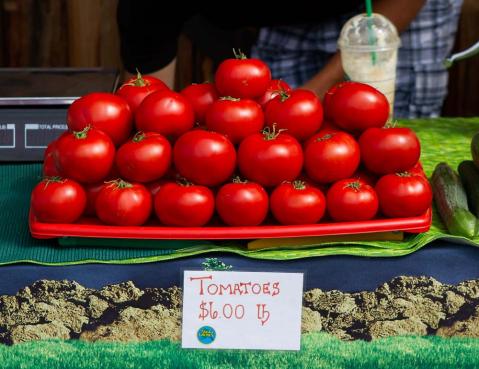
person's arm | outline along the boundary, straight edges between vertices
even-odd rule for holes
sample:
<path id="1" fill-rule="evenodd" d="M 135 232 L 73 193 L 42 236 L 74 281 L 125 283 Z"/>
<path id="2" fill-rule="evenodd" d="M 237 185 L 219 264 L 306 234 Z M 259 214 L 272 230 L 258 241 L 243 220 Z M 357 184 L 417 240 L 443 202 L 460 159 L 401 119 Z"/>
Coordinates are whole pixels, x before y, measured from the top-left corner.
<path id="1" fill-rule="evenodd" d="M 414 19 L 427 0 L 404 0 L 400 1 L 394 0 L 377 0 L 373 2 L 374 12 L 381 14 L 388 18 L 397 28 L 400 33 L 405 30 Z M 331 86 L 343 80 L 344 72 L 341 63 L 340 54 L 338 51 L 329 61 L 322 70 L 318 72 L 315 76 L 301 87 L 314 91 L 321 99 Z"/>

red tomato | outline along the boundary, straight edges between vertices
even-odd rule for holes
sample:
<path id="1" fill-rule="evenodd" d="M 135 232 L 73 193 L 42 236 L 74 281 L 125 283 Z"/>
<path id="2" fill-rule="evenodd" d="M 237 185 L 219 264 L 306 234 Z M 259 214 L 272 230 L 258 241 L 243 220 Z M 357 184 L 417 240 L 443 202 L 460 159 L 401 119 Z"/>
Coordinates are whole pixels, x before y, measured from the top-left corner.
<path id="1" fill-rule="evenodd" d="M 333 89 L 333 93 L 328 102 L 328 115 L 336 125 L 350 132 L 361 132 L 372 127 L 383 127 L 389 116 L 389 103 L 387 99 L 381 92 L 366 84 L 355 82 L 349 82 L 338 85 L 336 90 Z"/>
<path id="2" fill-rule="evenodd" d="M 329 214 L 334 221 L 364 221 L 374 218 L 378 210 L 378 198 L 374 189 L 369 185 L 357 179 L 344 179 L 333 184 L 327 192 L 327 206 Z"/>
<path id="3" fill-rule="evenodd" d="M 267 103 L 273 99 L 282 92 L 285 93 L 290 93 L 292 89 L 291 88 L 286 82 L 281 80 L 273 79 L 269 84 L 269 85 L 265 93 L 260 97 L 255 100 L 264 108 L 266 107 Z"/>
<path id="4" fill-rule="evenodd" d="M 98 196 L 98 195 L 105 185 L 104 181 L 97 183 L 84 185 L 84 189 L 86 193 L 87 200 L 85 209 L 84 214 L 88 216 L 95 216 L 96 214 L 96 200 Z"/>
<path id="5" fill-rule="evenodd" d="M 136 127 L 139 131 L 160 133 L 165 136 L 178 137 L 189 130 L 193 127 L 195 118 L 193 108 L 189 101 L 184 96 L 172 91 L 162 90 L 153 93 L 146 97 L 136 111 L 135 116 Z"/>
<path id="6" fill-rule="evenodd" d="M 269 67 L 262 61 L 258 59 L 247 59 L 245 55 L 241 52 L 238 54 L 235 53 L 235 59 L 225 59 L 218 67 L 215 76 L 215 82 L 218 91 L 221 96 L 230 96 L 238 98 L 245 98 L 254 99 L 263 96 L 268 88 L 271 80 L 271 73 Z"/>
<path id="7" fill-rule="evenodd" d="M 162 85 L 167 89 L 169 89 L 168 87 L 162 80 L 151 75 L 143 75 L 138 71 L 137 70 L 137 75 L 128 79 L 124 84 L 132 84 L 139 85 L 143 83 L 149 85 L 153 85 L 157 84 Z"/>
<path id="8" fill-rule="evenodd" d="M 165 175 L 169 168 L 171 163 L 172 151 L 169 141 L 159 133 L 148 133 L 138 132 L 132 139 L 124 144 L 118 149 L 116 157 L 116 165 L 120 173 L 121 177 L 134 182 L 150 182 L 156 180 Z"/>
<path id="9" fill-rule="evenodd" d="M 216 207 L 217 211 L 224 223 L 231 226 L 256 226 L 262 223 L 266 217 L 269 208 L 268 203 L 268 195 L 262 186 L 255 183 L 236 179 L 231 183 L 225 184 L 219 190 L 216 196 Z"/>
<path id="10" fill-rule="evenodd" d="M 223 135 L 219 133 L 206 131 L 197 129 L 186 133 L 177 140 L 174 147 L 174 163 L 179 174 L 195 184 L 210 186 L 218 185 L 229 179 L 233 174 L 236 164 L 236 153 L 233 144 Z"/>
<path id="11" fill-rule="evenodd" d="M 360 162 L 360 151 L 359 146 L 355 139 L 347 133 L 338 131 L 328 134 L 319 133 L 312 137 L 306 142 L 304 151 L 305 159 L 305 170 L 310 178 L 320 183 L 330 183 L 342 179 L 351 177 L 358 167 Z"/>
<path id="12" fill-rule="evenodd" d="M 370 128 L 363 133 L 359 139 L 359 143 L 361 150 L 361 157 L 366 168 L 372 172 L 379 174 L 387 174 L 405 171 L 413 167 L 418 162 L 420 155 L 420 143 L 414 132 L 408 128 Z"/>
<path id="13" fill-rule="evenodd" d="M 61 176 L 61 175 L 57 168 L 56 169 L 54 154 L 55 149 L 56 145 L 56 141 L 52 141 L 47 147 L 44 153 L 44 159 L 42 173 L 44 177 L 52 177 Z"/>
<path id="14" fill-rule="evenodd" d="M 429 182 L 422 176 L 411 175 L 408 173 L 400 173 L 396 174 L 388 174 L 382 177 L 377 183 L 375 188 L 379 199 L 380 208 L 383 214 L 389 217 L 412 217 L 422 215 L 431 206 L 432 200 L 432 191 Z"/>
<path id="15" fill-rule="evenodd" d="M 169 90 L 168 86 L 159 79 L 152 76 L 142 76 L 139 71 L 136 77 L 131 78 L 122 85 L 115 93 L 120 96 L 126 100 L 129 105 L 132 112 L 134 113 L 145 98 L 152 93 L 161 90 Z"/>
<path id="16" fill-rule="evenodd" d="M 265 112 L 265 119 L 267 126 L 276 123 L 279 129 L 286 129 L 289 134 L 301 141 L 310 137 L 320 129 L 323 119 L 323 110 L 320 101 L 314 93 L 308 90 L 298 89 L 288 93 L 281 93 L 267 104 Z"/>
<path id="17" fill-rule="evenodd" d="M 61 135 L 57 142 L 54 154 L 56 166 L 61 173 L 66 177 L 73 179 L 82 183 L 95 183 L 104 180 L 109 174 L 112 167 L 115 155 L 115 148 L 110 138 L 104 133 L 98 129 L 86 127 L 83 131 L 71 133 L 67 132 Z"/>
<path id="18" fill-rule="evenodd" d="M 31 205 L 33 213 L 41 222 L 52 223 L 72 223 L 78 220 L 84 211 L 86 204 L 86 194 L 82 187 L 75 181 L 68 179 L 63 179 L 59 177 L 47 177 L 37 184 L 33 190 L 31 196 Z"/>
<path id="19" fill-rule="evenodd" d="M 297 178 L 301 172 L 303 161 L 303 154 L 301 146 L 297 140 L 292 136 L 281 132 L 276 132 L 275 127 L 271 130 L 267 126 L 263 132 L 249 136 L 242 141 L 239 147 L 238 154 L 238 162 L 240 171 L 247 179 L 260 184 L 265 187 L 269 187 L 278 185 L 284 181 L 291 181 Z"/>
<path id="20" fill-rule="evenodd" d="M 427 179 L 427 177 L 420 162 L 417 162 L 415 166 L 407 170 L 408 173 L 412 175 L 416 175 L 421 176 Z"/>
<path id="21" fill-rule="evenodd" d="M 62 176 L 61 175 L 61 174 L 56 167 L 55 162 L 55 160 L 53 154 L 50 154 L 44 159 L 42 171 L 43 176 L 48 177 Z"/>
<path id="22" fill-rule="evenodd" d="M 142 225 L 147 221 L 151 214 L 152 208 L 152 198 L 150 193 L 144 185 L 128 183 L 120 179 L 106 183 L 97 196 L 95 205 L 98 218 L 103 222 L 110 225 L 127 226 L 138 226 Z"/>
<path id="23" fill-rule="evenodd" d="M 54 152 L 56 144 L 56 140 L 50 142 L 47 146 L 44 152 L 43 158 L 46 159 L 46 157 Z"/>
<path id="24" fill-rule="evenodd" d="M 219 97 L 214 84 L 210 83 L 203 83 L 201 84 L 194 84 L 190 85 L 185 88 L 180 92 L 191 104 L 193 108 L 195 115 L 195 119 L 197 123 L 204 124 L 205 120 L 206 113 L 209 108 Z"/>
<path id="25" fill-rule="evenodd" d="M 162 179 L 149 183 L 145 184 L 145 185 L 148 189 L 152 195 L 154 197 L 158 192 L 162 186 L 170 182 L 166 179 Z"/>
<path id="26" fill-rule="evenodd" d="M 260 105 L 253 100 L 245 99 L 239 99 L 228 97 L 221 98 L 212 104 L 206 115 L 206 125 L 208 129 L 221 133 L 228 137 L 234 144 L 238 144 L 246 137 L 250 135 L 261 131 L 264 124 L 264 115 Z"/>
<path id="27" fill-rule="evenodd" d="M 331 103 L 332 97 L 335 93 L 340 85 L 343 83 L 349 83 L 347 82 L 342 82 L 342 83 L 334 85 L 328 89 L 323 98 L 323 101 L 324 117 L 329 121 L 333 120 L 332 119 L 331 113 L 330 113 L 332 109 Z"/>
<path id="28" fill-rule="evenodd" d="M 323 193 L 318 189 L 301 181 L 295 181 L 291 183 L 284 183 L 280 185 L 272 192 L 270 200 L 271 208 L 273 215 L 277 221 L 284 225 L 301 224 L 313 224 L 319 222 L 325 213 L 326 203 Z"/>
<path id="29" fill-rule="evenodd" d="M 67 114 L 67 120 L 68 128 L 72 131 L 81 131 L 86 127 L 91 125 L 107 134 L 117 146 L 127 140 L 131 132 L 133 124 L 132 117 L 132 113 L 128 104 L 123 98 L 109 93 L 90 93 L 74 101 L 69 108 Z"/>
<path id="30" fill-rule="evenodd" d="M 214 212 L 214 196 L 211 190 L 205 186 L 193 185 L 189 183 L 182 184 L 171 182 L 162 186 L 156 195 L 154 201 L 155 211 L 157 216 L 161 223 L 171 226 L 197 227 L 202 226 L 209 222 Z"/>

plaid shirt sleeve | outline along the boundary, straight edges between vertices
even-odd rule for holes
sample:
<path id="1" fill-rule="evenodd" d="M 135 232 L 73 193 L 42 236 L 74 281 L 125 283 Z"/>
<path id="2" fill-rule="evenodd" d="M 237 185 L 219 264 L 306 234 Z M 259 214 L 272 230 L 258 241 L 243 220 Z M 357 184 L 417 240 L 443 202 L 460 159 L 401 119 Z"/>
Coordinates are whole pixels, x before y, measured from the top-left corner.
<path id="1" fill-rule="evenodd" d="M 401 46 L 399 50 L 396 83 L 395 111 L 393 115 L 397 118 L 434 117 L 439 115 L 447 92 L 448 74 L 442 63 L 452 50 L 460 12 L 463 0 L 428 0 L 424 6 L 406 31 L 401 34 Z M 363 9 L 359 9 L 355 13 L 343 15 L 317 25 L 308 25 L 262 28 L 252 52 L 254 56 L 265 60 L 270 66 L 274 78 L 282 79 L 297 88 L 314 76 L 327 62 L 337 50 L 337 41 L 342 26 L 348 19 Z"/>

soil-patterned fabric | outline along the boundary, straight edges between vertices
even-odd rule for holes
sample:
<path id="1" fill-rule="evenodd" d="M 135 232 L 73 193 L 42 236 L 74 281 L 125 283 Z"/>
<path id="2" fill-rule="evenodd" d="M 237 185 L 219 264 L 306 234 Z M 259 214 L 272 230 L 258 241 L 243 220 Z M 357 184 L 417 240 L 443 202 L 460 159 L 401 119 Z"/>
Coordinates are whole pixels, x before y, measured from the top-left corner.
<path id="1" fill-rule="evenodd" d="M 182 301 L 182 291 L 180 287 L 139 289 L 130 281 L 115 285 L 110 285 L 98 290 L 85 287 L 74 281 L 41 280 L 20 290 L 17 294 L 0 296 L 0 343 L 11 344 L 40 339 L 79 339 L 89 341 L 146 341 L 166 339 L 178 341 L 181 337 Z M 456 285 L 443 284 L 430 277 L 415 277 L 401 276 L 379 286 L 373 291 L 363 291 L 355 293 L 347 293 L 336 290 L 328 291 L 314 289 L 304 292 L 302 319 L 302 333 L 325 332 L 344 340 L 370 340 L 392 336 L 405 335 L 422 336 L 426 335 L 479 337 L 479 280 L 464 281 Z"/>

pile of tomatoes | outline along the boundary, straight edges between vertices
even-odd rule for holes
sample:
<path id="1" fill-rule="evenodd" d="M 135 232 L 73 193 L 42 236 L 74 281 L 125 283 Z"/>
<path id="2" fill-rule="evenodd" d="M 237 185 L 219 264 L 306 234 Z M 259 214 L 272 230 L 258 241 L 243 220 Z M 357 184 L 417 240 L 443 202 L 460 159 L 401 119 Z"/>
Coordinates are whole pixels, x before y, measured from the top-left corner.
<path id="1" fill-rule="evenodd" d="M 330 221 L 365 221 L 379 216 L 408 217 L 421 215 L 429 208 L 432 198 L 430 187 L 419 166 L 420 143 L 411 129 L 385 126 L 389 116 L 389 103 L 383 94 L 368 85 L 352 82 L 338 84 L 329 90 L 322 102 L 312 91 L 290 88 L 284 81 L 272 80 L 268 66 L 260 60 L 246 58 L 241 54 L 220 64 L 213 83 L 192 84 L 179 93 L 173 92 L 159 79 L 139 74 L 122 85 L 115 94 L 91 93 L 76 100 L 68 109 L 67 120 L 69 130 L 49 145 L 45 153 L 44 178 L 34 189 L 32 195 L 32 210 L 39 221 L 55 223 L 74 223 L 82 216 L 96 217 L 105 224 L 124 226 L 141 226 L 154 216 L 166 226 L 203 226 L 210 223 L 215 213 L 224 224 L 231 226 L 257 226 L 272 218 L 283 225 L 316 223 L 328 217 Z"/>

